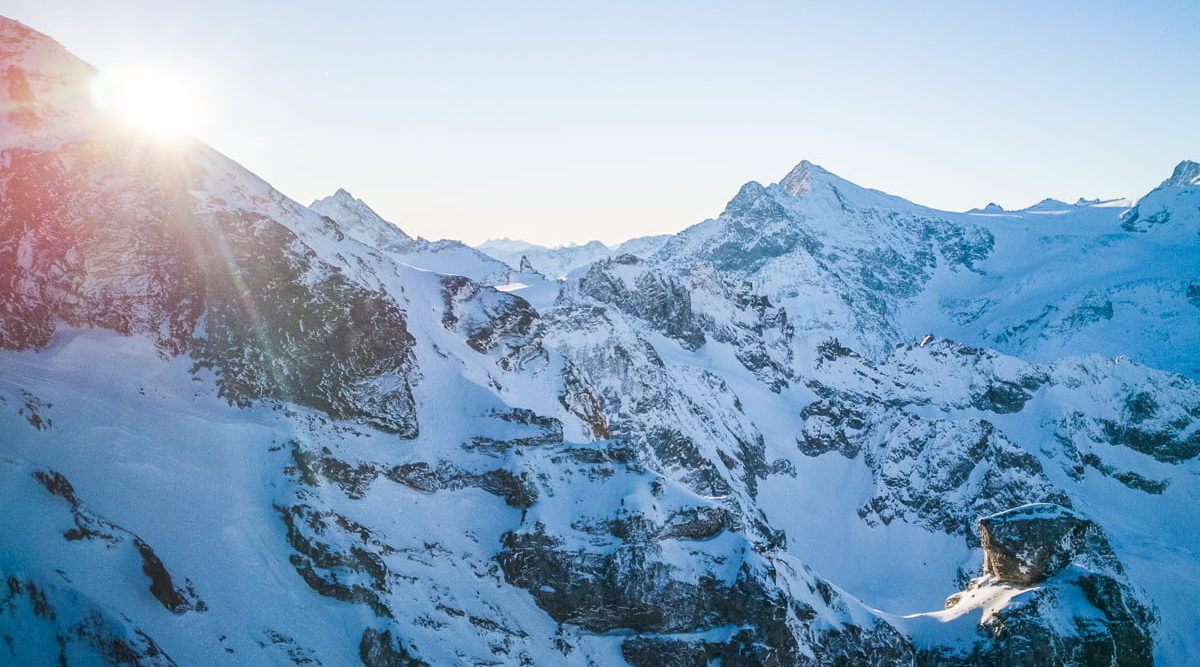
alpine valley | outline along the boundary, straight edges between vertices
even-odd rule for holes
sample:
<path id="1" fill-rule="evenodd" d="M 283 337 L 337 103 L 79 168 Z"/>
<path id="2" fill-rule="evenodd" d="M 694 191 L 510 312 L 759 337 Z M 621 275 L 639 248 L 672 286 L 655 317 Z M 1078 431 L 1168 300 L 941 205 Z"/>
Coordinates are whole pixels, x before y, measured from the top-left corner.
<path id="1" fill-rule="evenodd" d="M 617 248 L 580 246 L 555 250 L 505 240 L 480 247 L 410 237 L 343 190 L 305 207 L 199 141 L 154 142 L 92 105 L 93 70 L 52 40 L 16 22 L 0 18 L 0 556 L 0 664 L 27 665 L 927 665 L 1193 665 L 1200 650 L 1200 164 L 1185 161 L 1139 201 L 1046 201 L 1024 210 L 939 211 L 856 185 L 805 161 L 773 185 L 744 184 L 721 214 L 668 237 L 648 237 Z"/>

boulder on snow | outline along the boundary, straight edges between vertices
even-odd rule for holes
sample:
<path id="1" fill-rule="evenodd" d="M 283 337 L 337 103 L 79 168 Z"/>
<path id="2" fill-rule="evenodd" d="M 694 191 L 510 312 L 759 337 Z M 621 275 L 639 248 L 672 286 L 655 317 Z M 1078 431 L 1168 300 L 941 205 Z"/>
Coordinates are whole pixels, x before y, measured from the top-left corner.
<path id="1" fill-rule="evenodd" d="M 1049 502 L 1018 507 L 980 519 L 981 540 L 985 552 L 983 576 L 971 580 L 967 588 L 946 600 L 946 611 L 937 613 L 937 624 L 958 621 L 975 624 L 976 641 L 969 647 L 928 645 L 920 650 L 915 664 L 922 666 L 1013 665 L 1092 665 L 1129 666 L 1154 664 L 1153 635 L 1156 618 L 1152 609 L 1126 579 L 1123 570 L 1099 526 L 1070 509 Z"/>
<path id="2" fill-rule="evenodd" d="M 1002 582 L 1025 586 L 1039 583 L 1053 576 L 1077 560 L 1100 561 L 1099 565 L 1120 571 L 1120 566 L 1101 531 L 1094 523 L 1069 509 L 1052 503 L 1037 503 L 1022 506 L 985 517 L 979 520 L 981 540 L 985 553 L 983 570 Z"/>

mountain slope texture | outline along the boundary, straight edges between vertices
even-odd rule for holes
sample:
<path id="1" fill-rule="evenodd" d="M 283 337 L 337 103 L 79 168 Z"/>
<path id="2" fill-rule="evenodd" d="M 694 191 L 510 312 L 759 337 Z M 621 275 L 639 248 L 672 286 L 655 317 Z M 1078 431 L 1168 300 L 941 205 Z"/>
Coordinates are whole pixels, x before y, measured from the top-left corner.
<path id="1" fill-rule="evenodd" d="M 1046 201 L 1023 211 L 942 212 L 858 186 L 805 161 L 775 185 L 745 184 L 720 215 L 671 236 L 544 266 L 527 246 L 516 266 L 456 242 L 413 239 L 343 190 L 306 208 L 199 141 L 154 142 L 97 109 L 90 96 L 97 73 L 46 36 L 0 18 L 0 427 L 0 664 L 125 665 L 1190 665 L 1200 653 L 1200 258 L 1200 164 L 1185 162 L 1141 200 Z"/>

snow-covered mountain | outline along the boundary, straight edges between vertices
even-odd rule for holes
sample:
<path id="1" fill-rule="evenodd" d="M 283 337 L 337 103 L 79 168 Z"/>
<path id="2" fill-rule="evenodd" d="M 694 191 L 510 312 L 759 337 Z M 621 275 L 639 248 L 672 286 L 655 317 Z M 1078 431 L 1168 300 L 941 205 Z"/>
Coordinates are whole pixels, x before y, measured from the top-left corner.
<path id="1" fill-rule="evenodd" d="M 597 255 L 560 281 L 503 269 L 462 244 L 413 240 L 343 190 L 306 208 L 200 142 L 155 143 L 93 108 L 88 92 L 95 72 L 47 37 L 3 18 L 0 25 L 0 305 L 0 498 L 0 662 L 17 664 L 636 665 L 1189 664 L 1200 648 L 1193 611 L 1200 597 L 1200 387 L 1195 382 L 1200 167 L 1190 161 L 1132 207 L 1059 204 L 1017 212 L 947 213 L 855 185 L 807 162 L 770 186 L 747 183 L 720 216 L 673 235 L 658 250 Z"/>
<path id="2" fill-rule="evenodd" d="M 1182 162 L 1171 177 L 1131 208 L 1071 205 L 1049 199 L 1022 211 L 984 210 L 962 214 L 929 209 L 890 195 L 860 187 L 804 161 L 776 185 L 745 184 L 720 217 L 696 225 L 671 238 L 652 260 L 684 275 L 699 261 L 751 281 L 757 290 L 785 308 L 799 329 L 814 339 L 832 335 L 861 344 L 868 355 L 884 354 L 893 344 L 932 332 L 1042 362 L 1073 354 L 1126 355 L 1153 366 L 1200 378 L 1200 308 L 1196 308 L 1200 269 L 1198 190 L 1192 180 L 1196 162 Z"/>
<path id="3" fill-rule="evenodd" d="M 640 257 L 648 257 L 665 244 L 670 235 L 653 235 L 630 239 L 611 247 L 595 240 L 582 244 L 561 246 L 552 248 L 506 238 L 490 240 L 478 245 L 477 249 L 514 267 L 521 267 L 523 260 L 533 269 L 552 279 L 562 278 L 574 270 L 601 259 L 623 254 L 629 254 Z"/>
<path id="4" fill-rule="evenodd" d="M 422 238 L 413 239 L 394 224 L 385 220 L 360 199 L 355 198 L 344 189 L 338 189 L 334 194 L 310 203 L 309 208 L 337 223 L 344 233 L 357 241 L 386 253 L 392 258 L 413 267 L 442 273 L 462 275 L 484 284 L 495 286 L 511 284 L 519 272 L 519 264 L 507 264 L 454 240 L 429 241 Z"/>

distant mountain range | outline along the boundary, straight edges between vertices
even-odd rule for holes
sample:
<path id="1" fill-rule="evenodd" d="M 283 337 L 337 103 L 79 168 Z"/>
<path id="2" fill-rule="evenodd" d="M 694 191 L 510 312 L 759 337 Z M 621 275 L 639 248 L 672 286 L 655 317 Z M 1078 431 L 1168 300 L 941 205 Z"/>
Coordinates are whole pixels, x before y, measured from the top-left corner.
<path id="1" fill-rule="evenodd" d="M 594 240 L 583 244 L 562 246 L 551 248 L 508 238 L 490 240 L 478 245 L 477 249 L 514 267 L 519 267 L 524 257 L 533 269 L 552 279 L 562 278 L 574 270 L 598 260 L 621 254 L 629 254 L 645 258 L 657 251 L 671 235 L 654 235 L 631 239 L 611 247 Z"/>
<path id="2" fill-rule="evenodd" d="M 1200 164 L 1182 161 L 1160 186 L 1134 202 L 1045 202 L 1025 210 L 939 211 L 851 183 L 807 161 L 773 184 L 745 183 L 720 215 L 672 235 L 553 249 L 502 239 L 478 247 L 411 237 L 343 190 L 305 207 L 199 141 L 155 142 L 94 108 L 89 91 L 96 72 L 49 38 L 12 20 L 0 19 L 0 423 L 0 664 L 319 665 L 1190 665 L 1200 653 L 1200 290 Z"/>

